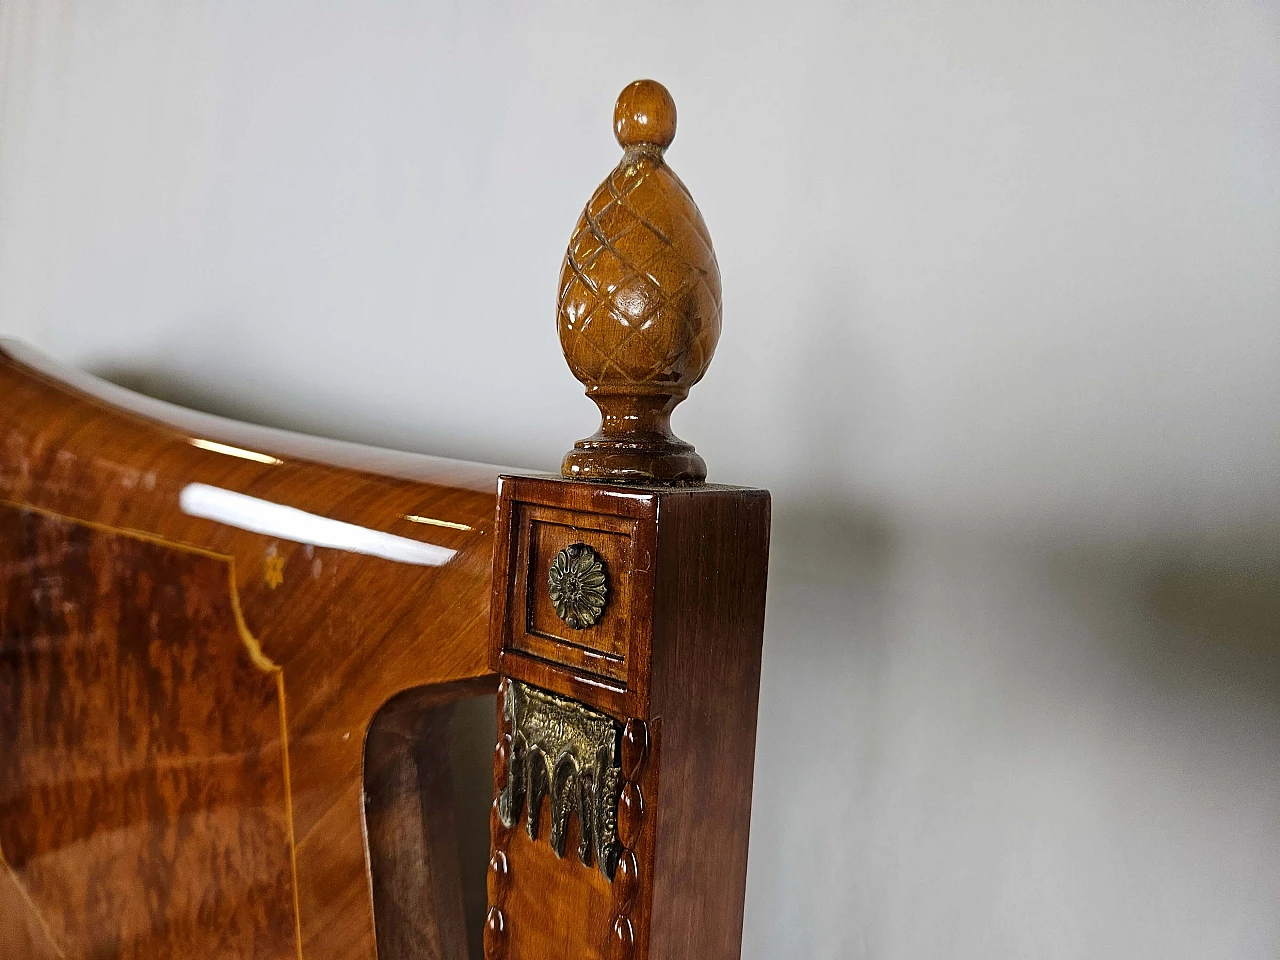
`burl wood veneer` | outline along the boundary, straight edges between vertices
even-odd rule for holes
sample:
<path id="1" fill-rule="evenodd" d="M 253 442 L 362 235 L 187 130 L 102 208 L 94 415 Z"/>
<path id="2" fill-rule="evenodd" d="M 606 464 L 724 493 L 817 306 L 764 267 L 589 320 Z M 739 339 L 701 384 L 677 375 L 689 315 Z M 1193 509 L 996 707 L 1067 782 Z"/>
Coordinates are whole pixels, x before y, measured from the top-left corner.
<path id="1" fill-rule="evenodd" d="M 456 958 L 466 957 L 446 739 L 450 704 L 496 687 L 486 659 L 496 469 L 333 444 L 236 424 L 146 400 L 9 347 L 0 356 L 0 957 L 17 958 Z"/>

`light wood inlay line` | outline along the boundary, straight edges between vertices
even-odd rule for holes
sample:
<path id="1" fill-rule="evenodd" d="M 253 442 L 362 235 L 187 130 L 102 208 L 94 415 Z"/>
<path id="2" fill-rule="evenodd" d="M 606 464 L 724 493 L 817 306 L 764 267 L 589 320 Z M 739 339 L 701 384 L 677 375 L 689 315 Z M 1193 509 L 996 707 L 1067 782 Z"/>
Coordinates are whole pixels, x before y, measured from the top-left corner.
<path id="1" fill-rule="evenodd" d="M 2 848 L 0 848 L 0 862 L 29 911 L 31 915 L 39 925 L 49 943 L 60 958 L 66 959 L 67 955 L 53 934 L 48 922 L 38 907 L 34 902 L 21 879 L 6 859 Z"/>

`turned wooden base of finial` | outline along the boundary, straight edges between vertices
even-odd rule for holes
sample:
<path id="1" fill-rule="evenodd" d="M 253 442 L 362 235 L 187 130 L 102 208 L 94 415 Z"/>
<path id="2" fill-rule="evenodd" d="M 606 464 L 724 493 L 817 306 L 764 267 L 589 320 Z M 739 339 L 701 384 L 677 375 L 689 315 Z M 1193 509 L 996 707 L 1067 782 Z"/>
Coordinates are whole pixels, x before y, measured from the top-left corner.
<path id="1" fill-rule="evenodd" d="M 561 474 L 567 478 L 628 483 L 703 483 L 707 472 L 705 462 L 692 445 L 679 439 L 670 430 L 670 415 L 675 406 L 684 398 L 684 394 L 654 393 L 651 388 L 628 384 L 625 392 L 597 387 L 587 391 L 600 409 L 602 420 L 600 431 L 590 437 L 578 441 L 562 462 Z"/>
<path id="2" fill-rule="evenodd" d="M 598 435 L 579 441 L 562 461 L 561 474 L 567 478 L 626 483 L 703 483 L 706 478 L 706 464 L 690 444 L 679 441 L 660 447 L 648 447 L 633 443 L 607 440 Z"/>

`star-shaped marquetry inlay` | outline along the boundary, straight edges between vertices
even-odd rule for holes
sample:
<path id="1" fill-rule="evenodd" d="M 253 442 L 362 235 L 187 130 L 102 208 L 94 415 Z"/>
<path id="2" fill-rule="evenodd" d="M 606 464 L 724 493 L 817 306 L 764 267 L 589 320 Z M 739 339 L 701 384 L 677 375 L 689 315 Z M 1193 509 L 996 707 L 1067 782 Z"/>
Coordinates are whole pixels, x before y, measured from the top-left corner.
<path id="1" fill-rule="evenodd" d="M 270 589 L 274 589 L 283 583 L 284 575 L 285 557 L 273 552 L 267 555 L 264 562 L 264 579 L 266 584 Z"/>

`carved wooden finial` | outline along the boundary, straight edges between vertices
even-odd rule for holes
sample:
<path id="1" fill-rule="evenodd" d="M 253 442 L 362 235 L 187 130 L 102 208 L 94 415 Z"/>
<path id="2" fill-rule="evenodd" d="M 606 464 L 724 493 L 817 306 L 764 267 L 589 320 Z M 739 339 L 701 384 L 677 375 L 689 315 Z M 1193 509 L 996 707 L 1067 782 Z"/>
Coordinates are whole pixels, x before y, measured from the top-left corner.
<path id="1" fill-rule="evenodd" d="M 623 482 L 703 482 L 707 466 L 691 445 L 676 438 L 670 430 L 670 413 L 708 369 L 721 329 L 721 291 L 719 271 L 708 230 L 686 187 L 664 161 L 663 152 L 676 136 L 676 107 L 667 89 L 654 80 L 639 80 L 624 88 L 616 103 L 613 128 L 625 152 L 620 163 L 593 194 L 575 228 L 562 268 L 557 322 L 563 351 L 570 368 L 600 409 L 603 423 L 595 435 L 578 442 L 562 461 L 563 476 Z"/>

